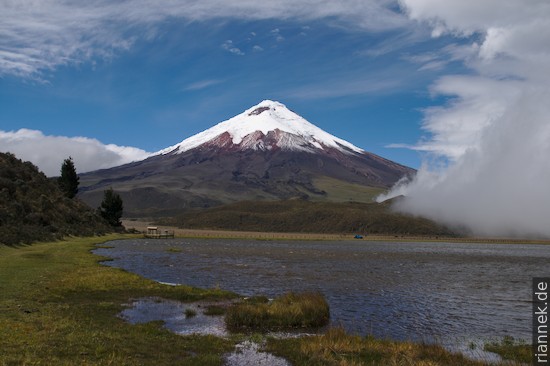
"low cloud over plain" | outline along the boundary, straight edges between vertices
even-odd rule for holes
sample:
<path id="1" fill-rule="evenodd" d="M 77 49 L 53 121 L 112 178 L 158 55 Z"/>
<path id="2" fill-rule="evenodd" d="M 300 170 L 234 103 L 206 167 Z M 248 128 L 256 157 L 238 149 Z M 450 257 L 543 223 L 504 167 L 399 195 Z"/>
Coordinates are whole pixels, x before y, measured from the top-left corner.
<path id="1" fill-rule="evenodd" d="M 432 25 L 434 37 L 446 34 L 477 39 L 461 50 L 462 60 L 471 70 L 470 75 L 451 75 L 440 78 L 432 87 L 432 94 L 449 98 L 446 105 L 425 109 L 423 127 L 428 137 L 411 148 L 428 152 L 428 158 L 412 182 L 403 182 L 382 199 L 402 194 L 407 197 L 397 206 L 398 210 L 429 217 L 478 235 L 550 237 L 550 102 L 550 22 L 550 2 L 531 0 L 526 2 L 520 0 L 472 2 L 468 1 L 405 0 L 401 2 L 411 18 Z"/>

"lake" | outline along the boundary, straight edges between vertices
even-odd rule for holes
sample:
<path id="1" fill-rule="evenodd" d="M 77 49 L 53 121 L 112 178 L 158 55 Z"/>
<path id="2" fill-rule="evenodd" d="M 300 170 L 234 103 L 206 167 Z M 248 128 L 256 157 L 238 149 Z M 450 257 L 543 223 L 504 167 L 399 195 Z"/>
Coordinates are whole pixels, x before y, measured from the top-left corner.
<path id="1" fill-rule="evenodd" d="M 273 297 L 288 291 L 314 290 L 323 292 L 330 304 L 332 325 L 343 325 L 348 331 L 395 339 L 434 342 L 443 344 L 460 342 L 464 344 L 502 337 L 508 335 L 531 342 L 531 277 L 550 277 L 550 245 L 396 242 L 342 241 L 270 241 L 223 239 L 186 239 L 152 240 L 116 240 L 106 244 L 114 248 L 98 248 L 94 253 L 112 258 L 105 265 L 121 268 L 160 282 L 188 285 L 205 288 L 220 287 L 246 296 L 261 295 Z"/>

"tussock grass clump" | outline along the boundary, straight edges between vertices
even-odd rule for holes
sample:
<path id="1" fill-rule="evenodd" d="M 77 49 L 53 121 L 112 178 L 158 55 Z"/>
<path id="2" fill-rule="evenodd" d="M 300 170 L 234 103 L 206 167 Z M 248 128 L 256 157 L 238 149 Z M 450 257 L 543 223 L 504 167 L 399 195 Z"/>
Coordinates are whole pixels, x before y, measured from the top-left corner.
<path id="1" fill-rule="evenodd" d="M 323 295 L 315 292 L 310 292 L 298 293 L 290 292 L 277 298 L 270 302 L 259 301 L 258 297 L 234 305 L 227 310 L 225 321 L 228 329 L 235 331 L 244 330 L 264 330 L 262 331 L 302 328 L 311 328 L 325 326 L 328 322 L 330 317 L 329 306 Z"/>
<path id="2" fill-rule="evenodd" d="M 211 316 L 220 316 L 225 314 L 226 312 L 226 307 L 218 305 L 209 305 L 203 313 L 204 315 Z"/>
<path id="3" fill-rule="evenodd" d="M 528 344 L 521 340 L 516 340 L 510 336 L 506 336 L 499 342 L 494 342 L 488 343 L 484 345 L 484 350 L 487 351 L 499 354 L 503 359 L 508 360 L 525 363 L 530 363 L 532 358 L 532 346 Z"/>
<path id="4" fill-rule="evenodd" d="M 183 251 L 179 248 L 171 247 L 165 250 L 168 252 L 171 253 L 179 253 Z"/>
<path id="5" fill-rule="evenodd" d="M 186 318 L 191 318 L 196 316 L 197 314 L 198 313 L 194 310 L 189 308 L 187 309 L 185 309 L 184 314 Z"/>
<path id="6" fill-rule="evenodd" d="M 486 365 L 482 362 L 470 360 L 459 354 L 452 354 L 439 345 L 431 345 L 408 342 L 399 342 L 377 339 L 371 336 L 363 337 L 346 333 L 342 328 L 332 328 L 322 335 L 308 337 L 280 339 L 270 338 L 267 343 L 266 350 L 279 356 L 284 357 L 296 366 L 307 365 L 327 365 L 350 366 L 360 365 L 401 366 L 471 366 Z"/>

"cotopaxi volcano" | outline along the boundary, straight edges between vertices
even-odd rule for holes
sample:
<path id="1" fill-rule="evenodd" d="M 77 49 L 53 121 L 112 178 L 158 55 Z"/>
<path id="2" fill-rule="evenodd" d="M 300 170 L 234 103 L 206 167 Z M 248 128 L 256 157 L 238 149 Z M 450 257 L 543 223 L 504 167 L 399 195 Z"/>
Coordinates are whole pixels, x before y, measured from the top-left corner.
<path id="1" fill-rule="evenodd" d="M 414 170 L 368 152 L 330 134 L 307 121 L 278 102 L 266 100 L 234 117 L 220 123 L 173 146 L 164 149 L 144 160 L 108 169 L 82 174 L 80 179 L 81 187 L 80 197 L 95 207 L 100 201 L 104 190 L 111 187 L 122 195 L 127 213 L 137 215 L 174 212 L 199 207 L 209 207 L 244 200 L 272 200 L 298 198 L 313 200 L 342 201 L 369 201 L 374 194 L 391 186 L 404 176 L 415 174 Z"/>

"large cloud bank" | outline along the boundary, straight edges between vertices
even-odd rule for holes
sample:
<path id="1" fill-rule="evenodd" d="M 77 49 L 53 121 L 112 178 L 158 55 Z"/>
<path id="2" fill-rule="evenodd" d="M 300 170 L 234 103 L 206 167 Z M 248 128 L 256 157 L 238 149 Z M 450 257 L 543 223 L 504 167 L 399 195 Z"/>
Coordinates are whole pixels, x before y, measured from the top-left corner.
<path id="1" fill-rule="evenodd" d="M 407 195 L 397 209 L 432 218 L 454 226 L 460 226 L 477 235 L 550 237 L 550 21 L 550 2 L 543 0 L 492 0 L 476 1 L 402 0 L 401 4 L 412 19 L 429 23 L 433 28 L 433 37 L 446 33 L 478 40 L 456 51 L 472 71 L 470 75 L 454 75 L 443 77 L 434 84 L 432 93 L 450 98 L 446 106 L 426 109 L 423 127 L 430 137 L 412 148 L 430 152 L 431 164 L 424 164 L 413 181 L 396 186 L 386 198 L 400 194 Z"/>
<path id="2" fill-rule="evenodd" d="M 69 156 L 73 158 L 78 173 L 116 166 L 135 161 L 144 159 L 151 154 L 137 148 L 120 146 L 109 144 L 104 144 L 97 140 L 83 137 L 48 136 L 37 130 L 21 129 L 17 131 L 6 132 L 0 130 L 0 151 L 14 153 L 16 157 L 25 161 L 30 161 L 39 167 L 47 176 L 55 176 L 60 174 L 61 165 Z"/>

